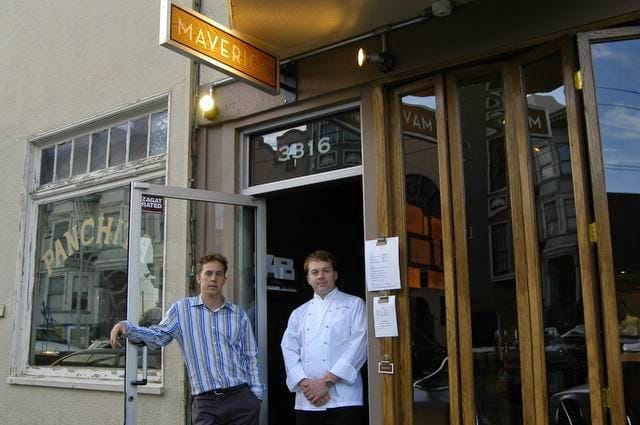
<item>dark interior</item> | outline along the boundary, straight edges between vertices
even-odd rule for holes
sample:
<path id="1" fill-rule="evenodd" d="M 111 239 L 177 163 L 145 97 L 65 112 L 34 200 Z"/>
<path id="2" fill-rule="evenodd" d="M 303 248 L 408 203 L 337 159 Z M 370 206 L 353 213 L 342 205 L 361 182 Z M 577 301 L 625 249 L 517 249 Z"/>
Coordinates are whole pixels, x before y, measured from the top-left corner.
<path id="1" fill-rule="evenodd" d="M 311 298 L 313 293 L 305 278 L 303 267 L 305 257 L 314 250 L 322 249 L 330 252 L 336 257 L 338 265 L 338 289 L 365 298 L 362 186 L 361 178 L 358 177 L 269 194 L 265 196 L 267 203 L 267 253 L 273 256 L 294 259 L 295 281 L 280 281 L 269 276 L 268 303 L 268 357 L 269 423 L 281 425 L 295 424 L 294 395 L 286 388 L 284 365 L 280 348 L 280 342 L 290 314 L 294 309 Z M 366 398 L 366 366 L 362 372 L 365 383 L 364 393 Z"/>

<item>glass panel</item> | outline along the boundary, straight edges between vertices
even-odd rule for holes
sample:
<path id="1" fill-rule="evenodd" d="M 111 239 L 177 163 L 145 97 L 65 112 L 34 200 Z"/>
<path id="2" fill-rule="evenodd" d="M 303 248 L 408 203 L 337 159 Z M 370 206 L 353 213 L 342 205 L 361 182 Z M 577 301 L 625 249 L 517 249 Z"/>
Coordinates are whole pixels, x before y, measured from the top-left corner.
<path id="1" fill-rule="evenodd" d="M 169 206 L 193 209 L 202 232 L 198 232 L 196 244 L 198 248 L 195 260 L 203 256 L 214 252 L 224 255 L 229 261 L 228 283 L 227 287 L 231 301 L 243 307 L 247 311 L 253 326 L 255 318 L 255 267 L 254 263 L 255 243 L 255 208 L 220 204 L 207 202 L 185 201 L 169 199 Z M 200 293 L 194 281 L 194 294 Z"/>
<path id="2" fill-rule="evenodd" d="M 406 195 L 408 256 L 407 277 L 410 289 L 411 330 L 412 340 L 412 370 L 414 405 L 414 423 L 449 424 L 449 395 L 446 340 L 446 324 L 440 195 L 439 185 L 438 144 L 435 113 L 436 105 L 434 91 L 431 87 L 402 97 L 401 111 Z"/>
<path id="3" fill-rule="evenodd" d="M 463 144 L 462 149 L 464 173 L 469 275 L 475 386 L 476 414 L 478 423 L 503 424 L 522 424 L 522 408 L 519 348 L 517 326 L 518 322 L 510 206 L 505 145 L 503 92 L 501 74 L 487 76 L 459 82 L 460 125 Z"/>
<path id="4" fill-rule="evenodd" d="M 72 145 L 71 141 L 70 141 L 57 145 L 56 177 L 56 180 L 64 179 L 69 177 L 70 171 L 71 149 Z"/>
<path id="5" fill-rule="evenodd" d="M 55 157 L 55 146 L 50 148 L 44 149 L 42 151 L 41 159 L 40 182 L 41 185 L 52 182 L 53 180 L 53 176 Z"/>
<path id="6" fill-rule="evenodd" d="M 148 118 L 146 115 L 145 117 L 135 120 L 130 123 L 131 133 L 130 132 L 129 155 L 129 161 L 134 161 L 140 159 L 145 158 L 147 153 L 148 125 Z"/>
<path id="7" fill-rule="evenodd" d="M 117 165 L 125 162 L 126 152 L 126 142 L 127 138 L 128 124 L 124 123 L 111 128 L 110 130 L 109 149 L 109 166 Z"/>
<path id="8" fill-rule="evenodd" d="M 582 293 L 575 210 L 568 137 L 566 105 L 563 82 L 561 57 L 559 53 L 534 62 L 524 67 L 525 86 L 529 115 L 529 150 L 533 166 L 534 190 L 539 231 L 538 244 L 543 305 L 543 315 L 547 384 L 551 424 L 590 423 L 589 407 L 588 376 Z"/>
<path id="9" fill-rule="evenodd" d="M 107 129 L 98 132 L 92 133 L 91 152 L 91 164 L 90 171 L 100 170 L 105 168 L 106 164 L 107 143 L 108 135 L 108 131 Z"/>
<path id="10" fill-rule="evenodd" d="M 596 94 L 610 221 L 615 277 L 622 356 L 622 366 L 627 414 L 633 423 L 640 422 L 640 258 L 637 253 L 640 224 L 637 218 L 640 212 L 640 75 L 637 71 L 640 64 L 640 40 L 632 39 L 595 44 L 591 46 Z"/>
<path id="11" fill-rule="evenodd" d="M 249 144 L 250 148 L 250 185 L 256 185 L 361 165 L 360 117 L 359 110 L 355 109 L 319 119 L 310 120 L 250 136 Z"/>
<path id="12" fill-rule="evenodd" d="M 151 114 L 151 127 L 149 155 L 150 156 L 161 154 L 166 152 L 167 136 L 167 128 L 168 124 L 167 117 L 167 110 L 162 112 Z"/>
<path id="13" fill-rule="evenodd" d="M 74 141 L 74 154 L 72 175 L 79 175 L 83 174 L 87 172 L 87 163 L 89 147 L 89 135 L 88 134 L 76 138 Z"/>
<path id="14" fill-rule="evenodd" d="M 111 348 L 108 342 L 110 330 L 114 323 L 126 317 L 129 192 L 128 186 L 38 206 L 37 256 L 39 260 L 35 273 L 34 310 L 32 324 L 31 365 L 102 367 L 123 367 L 124 350 Z M 142 258 L 146 267 L 140 286 L 144 294 L 143 301 L 145 308 L 142 320 L 146 323 L 155 323 L 160 316 L 162 296 L 163 270 L 164 216 L 146 213 L 142 216 L 145 227 L 145 248 Z M 160 351 L 150 350 L 149 367 L 160 368 Z"/>

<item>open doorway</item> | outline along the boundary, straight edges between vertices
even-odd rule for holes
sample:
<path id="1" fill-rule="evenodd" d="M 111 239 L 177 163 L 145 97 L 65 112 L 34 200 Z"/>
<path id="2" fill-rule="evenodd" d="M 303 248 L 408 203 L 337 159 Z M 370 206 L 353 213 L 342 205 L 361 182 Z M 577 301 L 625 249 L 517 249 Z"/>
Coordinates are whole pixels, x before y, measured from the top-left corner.
<path id="1" fill-rule="evenodd" d="M 285 268 L 292 264 L 293 274 L 286 270 L 281 273 L 270 274 L 268 281 L 267 301 L 268 333 L 268 352 L 269 424 L 295 425 L 294 396 L 286 387 L 284 365 L 280 348 L 280 342 L 290 314 L 294 309 L 311 298 L 313 293 L 305 278 L 303 267 L 305 257 L 314 250 L 323 249 L 332 252 L 337 259 L 339 276 L 337 285 L 340 290 L 365 299 L 364 252 L 364 233 L 362 199 L 362 182 L 360 177 L 335 181 L 263 195 L 267 202 L 267 253 L 281 260 Z M 365 386 L 364 391 L 366 405 L 366 365 L 362 372 Z"/>

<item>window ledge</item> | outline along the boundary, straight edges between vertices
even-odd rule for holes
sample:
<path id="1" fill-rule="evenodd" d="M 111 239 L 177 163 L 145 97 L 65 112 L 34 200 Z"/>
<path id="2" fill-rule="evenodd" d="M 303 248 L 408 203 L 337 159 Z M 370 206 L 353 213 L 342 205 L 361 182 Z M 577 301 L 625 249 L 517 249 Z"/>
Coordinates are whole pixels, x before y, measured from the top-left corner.
<path id="1" fill-rule="evenodd" d="M 14 385 L 24 385 L 45 387 L 60 388 L 90 390 L 116 392 L 123 392 L 123 380 L 114 380 L 108 381 L 96 379 L 85 379 L 61 377 L 49 377 L 21 375 L 23 376 L 11 376 L 6 379 L 6 383 Z M 151 384 L 138 387 L 138 392 L 142 394 L 162 395 L 164 392 L 164 387 L 160 384 Z"/>

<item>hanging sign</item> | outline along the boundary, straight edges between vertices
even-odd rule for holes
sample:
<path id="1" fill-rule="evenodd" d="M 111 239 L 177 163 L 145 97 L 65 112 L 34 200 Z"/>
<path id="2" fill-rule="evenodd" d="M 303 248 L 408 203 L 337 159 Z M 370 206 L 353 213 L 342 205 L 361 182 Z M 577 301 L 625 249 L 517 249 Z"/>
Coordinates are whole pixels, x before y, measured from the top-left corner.
<path id="1" fill-rule="evenodd" d="M 280 89 L 279 84 L 279 58 L 255 46 L 254 42 L 248 43 L 247 38 L 197 12 L 177 6 L 169 0 L 161 0 L 160 32 L 160 45 L 240 79 L 254 86 L 271 94 L 278 94 Z"/>

